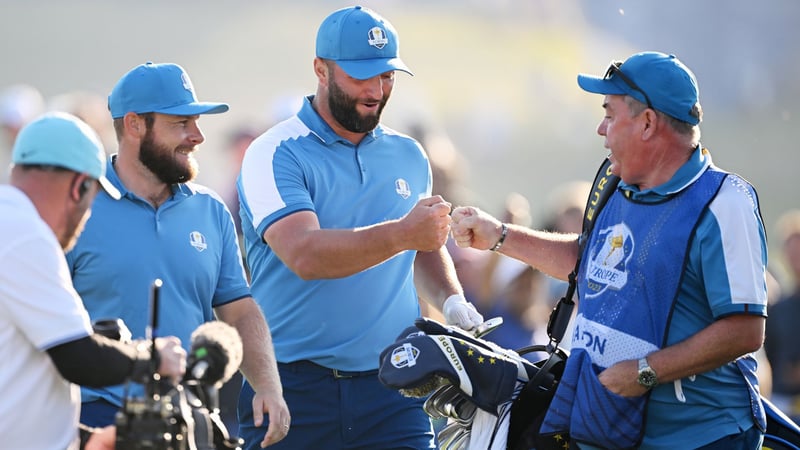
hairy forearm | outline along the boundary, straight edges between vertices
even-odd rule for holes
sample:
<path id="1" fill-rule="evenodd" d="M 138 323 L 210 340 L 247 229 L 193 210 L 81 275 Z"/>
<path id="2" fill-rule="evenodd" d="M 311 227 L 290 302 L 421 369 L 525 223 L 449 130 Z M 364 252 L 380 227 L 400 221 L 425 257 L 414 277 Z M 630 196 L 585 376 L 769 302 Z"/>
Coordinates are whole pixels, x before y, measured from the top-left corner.
<path id="1" fill-rule="evenodd" d="M 444 246 L 438 250 L 429 252 L 418 252 L 415 261 L 415 283 L 419 294 L 422 299 L 441 311 L 445 299 L 454 294 L 463 293 L 457 278 L 456 272 L 451 257 Z"/>
<path id="2" fill-rule="evenodd" d="M 667 382 L 712 370 L 730 362 L 743 355 L 757 350 L 763 342 L 764 324 L 764 317 L 753 315 L 739 314 L 720 319 L 686 340 L 656 352 L 648 357 L 648 361 L 658 375 L 660 383 Z"/>
<path id="3" fill-rule="evenodd" d="M 282 395 L 282 391 L 272 344 L 271 336 L 265 319 L 260 309 L 251 298 L 246 298 L 217 309 L 221 320 L 236 328 L 240 336 L 243 344 L 243 358 L 240 370 L 244 376 L 257 392 L 268 390 Z"/>
<path id="4" fill-rule="evenodd" d="M 720 319 L 687 339 L 647 355 L 647 361 L 657 374 L 658 382 L 662 384 L 710 371 L 729 363 L 743 355 L 757 350 L 763 341 L 764 317 L 752 315 L 739 314 Z M 611 366 L 599 374 L 600 382 L 614 393 L 625 396 L 640 396 L 647 390 L 637 382 L 638 365 L 636 360 L 625 360 Z"/>
<path id="5" fill-rule="evenodd" d="M 449 213 L 452 207 L 438 195 L 422 199 L 403 217 L 371 225 L 349 229 L 321 228 L 317 215 L 309 211 L 301 211 L 290 215 L 270 225 L 263 234 L 263 238 L 285 265 L 303 279 L 341 278 L 357 273 L 381 263 L 406 250 L 435 251 L 443 246 L 449 233 L 451 220 Z"/>
<path id="6" fill-rule="evenodd" d="M 321 229 L 305 231 L 299 238 L 294 248 L 287 252 L 284 263 L 299 276 L 304 279 L 319 279 L 342 278 L 360 272 L 383 262 L 405 249 L 402 244 L 402 233 L 397 222 L 391 221 L 366 227 L 351 229 Z"/>
<path id="7" fill-rule="evenodd" d="M 524 262 L 546 274 L 561 280 L 566 280 L 569 274 L 574 268 L 578 254 L 577 234 L 566 234 L 534 230 L 518 225 L 508 224 L 509 229 L 504 243 L 499 252 Z"/>

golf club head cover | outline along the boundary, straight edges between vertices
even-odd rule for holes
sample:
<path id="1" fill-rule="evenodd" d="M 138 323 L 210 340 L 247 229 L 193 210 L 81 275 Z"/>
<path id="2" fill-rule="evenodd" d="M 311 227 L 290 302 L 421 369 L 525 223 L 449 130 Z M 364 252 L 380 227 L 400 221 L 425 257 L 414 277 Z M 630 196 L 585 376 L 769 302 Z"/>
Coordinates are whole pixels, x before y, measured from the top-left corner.
<path id="1" fill-rule="evenodd" d="M 513 359 L 519 358 L 518 354 L 512 350 L 503 348 L 490 341 L 475 337 L 473 333 L 464 330 L 455 326 L 443 324 L 433 319 L 425 317 L 418 317 L 414 323 L 417 328 L 426 334 L 431 335 L 444 335 L 456 338 L 468 342 L 473 345 L 481 347 L 490 351 L 503 354 Z"/>
<path id="2" fill-rule="evenodd" d="M 457 387 L 480 408 L 495 415 L 499 404 L 510 400 L 521 372 L 525 381 L 528 367 L 521 371 L 519 365 L 527 363 L 535 373 L 537 368 L 521 358 L 513 359 L 507 355 L 490 350 L 481 340 L 471 337 L 469 341 L 450 334 L 436 334 L 432 335 L 410 326 L 397 341 L 386 348 L 380 355 L 379 379 L 385 386 L 396 389 L 407 389 L 429 384 L 431 380 L 440 377 L 445 379 Z M 431 390 L 440 387 L 443 383 L 434 383 Z"/>

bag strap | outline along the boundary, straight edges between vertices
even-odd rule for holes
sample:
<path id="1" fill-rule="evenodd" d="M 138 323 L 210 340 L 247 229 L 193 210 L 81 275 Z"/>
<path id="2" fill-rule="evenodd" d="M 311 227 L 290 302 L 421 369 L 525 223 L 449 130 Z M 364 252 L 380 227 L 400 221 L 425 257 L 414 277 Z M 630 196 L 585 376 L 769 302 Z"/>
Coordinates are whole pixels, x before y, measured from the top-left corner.
<path id="1" fill-rule="evenodd" d="M 547 331 L 550 341 L 548 345 L 548 352 L 552 353 L 557 347 L 565 333 L 575 304 L 572 299 L 576 289 L 578 272 L 589 235 L 594 225 L 595 219 L 614 191 L 619 181 L 619 177 L 611 173 L 610 168 L 611 163 L 607 157 L 601 165 L 597 172 L 584 210 L 582 231 L 578 239 L 579 247 L 575 267 L 568 276 L 568 286 L 565 294 L 559 301 L 552 311 L 548 322 Z"/>

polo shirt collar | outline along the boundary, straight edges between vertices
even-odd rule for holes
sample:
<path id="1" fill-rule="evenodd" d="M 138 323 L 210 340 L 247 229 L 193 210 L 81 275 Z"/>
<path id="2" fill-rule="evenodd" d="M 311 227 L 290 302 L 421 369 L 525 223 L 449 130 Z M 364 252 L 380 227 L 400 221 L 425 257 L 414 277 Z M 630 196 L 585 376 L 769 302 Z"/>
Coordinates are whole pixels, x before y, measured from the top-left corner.
<path id="1" fill-rule="evenodd" d="M 109 156 L 107 163 L 106 177 L 119 191 L 122 197 L 135 198 L 139 198 L 135 194 L 127 189 L 120 179 L 114 167 L 114 162 L 117 157 L 116 153 Z M 188 197 L 194 195 L 195 191 L 190 184 L 184 183 L 180 183 L 171 185 L 172 195 L 168 202 L 178 198 Z"/>
<path id="2" fill-rule="evenodd" d="M 685 189 L 704 173 L 706 169 L 713 164 L 709 151 L 698 144 L 690 157 L 676 172 L 671 179 L 661 185 L 646 190 L 640 191 L 638 187 L 620 181 L 619 188 L 625 192 L 628 197 L 635 200 L 663 198 L 673 195 Z"/>

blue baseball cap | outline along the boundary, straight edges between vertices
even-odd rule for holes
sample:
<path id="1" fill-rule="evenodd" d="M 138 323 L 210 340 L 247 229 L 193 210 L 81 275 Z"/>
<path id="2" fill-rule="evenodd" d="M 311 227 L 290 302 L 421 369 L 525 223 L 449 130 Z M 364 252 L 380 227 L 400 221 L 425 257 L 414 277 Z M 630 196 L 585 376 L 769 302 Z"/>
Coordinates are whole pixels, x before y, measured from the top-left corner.
<path id="1" fill-rule="evenodd" d="M 699 90 L 695 75 L 675 55 L 656 52 L 643 52 L 632 55 L 624 63 L 613 62 L 604 76 L 600 77 L 579 73 L 577 80 L 580 87 L 588 92 L 606 95 L 628 95 L 653 108 L 681 121 L 694 125 L 700 124 L 700 118 L 695 112 L 695 107 L 699 102 Z"/>
<path id="2" fill-rule="evenodd" d="M 28 123 L 20 132 L 15 141 L 12 152 L 12 162 L 16 165 L 47 165 L 61 167 L 78 173 L 82 173 L 97 180 L 108 194 L 115 199 L 120 199 L 120 193 L 106 178 L 106 156 L 104 148 L 96 132 L 87 124 L 73 115 L 61 112 L 50 112 Z"/>
<path id="3" fill-rule="evenodd" d="M 230 108 L 224 103 L 198 102 L 192 83 L 186 71 L 179 65 L 170 63 L 158 64 L 148 62 L 134 68 L 127 73 L 118 81 L 108 98 L 108 103 L 112 118 L 120 118 L 130 111 L 138 114 L 151 112 L 183 116 L 224 113 Z"/>
<path id="4" fill-rule="evenodd" d="M 399 39 L 396 31 L 390 23 L 372 10 L 358 6 L 336 10 L 322 22 L 318 31 L 316 43 L 316 57 L 333 60 L 350 76 L 356 79 L 368 79 L 386 72 L 397 70 L 413 75 L 409 68 L 403 63 L 399 56 Z"/>

